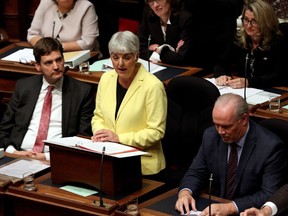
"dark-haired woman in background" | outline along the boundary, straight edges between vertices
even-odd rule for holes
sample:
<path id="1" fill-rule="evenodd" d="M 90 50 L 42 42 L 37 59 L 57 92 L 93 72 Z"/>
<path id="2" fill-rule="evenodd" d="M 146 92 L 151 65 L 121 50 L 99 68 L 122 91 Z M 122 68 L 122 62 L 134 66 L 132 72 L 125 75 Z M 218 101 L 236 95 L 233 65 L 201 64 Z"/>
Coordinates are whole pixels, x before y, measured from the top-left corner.
<path id="1" fill-rule="evenodd" d="M 187 11 L 180 9 L 181 7 L 178 0 L 145 0 L 147 7 L 145 7 L 142 20 L 139 29 L 138 34 L 140 42 L 140 58 L 149 59 L 151 55 L 151 53 L 156 52 L 159 56 L 161 62 L 176 65 L 189 65 L 193 64 L 193 51 L 196 52 L 192 48 L 194 40 L 193 27 L 194 25 L 192 15 Z"/>

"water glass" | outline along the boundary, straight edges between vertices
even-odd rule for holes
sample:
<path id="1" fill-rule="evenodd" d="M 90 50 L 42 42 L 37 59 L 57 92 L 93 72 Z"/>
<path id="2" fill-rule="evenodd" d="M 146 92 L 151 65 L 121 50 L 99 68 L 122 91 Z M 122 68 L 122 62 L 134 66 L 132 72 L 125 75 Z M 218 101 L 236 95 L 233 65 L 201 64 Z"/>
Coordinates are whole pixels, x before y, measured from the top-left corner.
<path id="1" fill-rule="evenodd" d="M 83 62 L 79 65 L 79 69 L 81 73 L 88 74 L 89 72 L 89 61 L 85 61 Z"/>
<path id="2" fill-rule="evenodd" d="M 37 191 L 37 188 L 34 181 L 34 174 L 30 172 L 26 173 L 24 173 L 23 176 L 23 187 L 25 190 L 32 191 Z"/>
<path id="3" fill-rule="evenodd" d="M 137 197 L 133 197 L 129 199 L 126 203 L 126 210 L 125 212 L 130 215 L 134 216 L 138 216 L 140 215 L 138 207 L 138 199 Z"/>
<path id="4" fill-rule="evenodd" d="M 272 112 L 280 112 L 280 98 L 278 97 L 273 96 L 269 96 L 269 110 Z"/>

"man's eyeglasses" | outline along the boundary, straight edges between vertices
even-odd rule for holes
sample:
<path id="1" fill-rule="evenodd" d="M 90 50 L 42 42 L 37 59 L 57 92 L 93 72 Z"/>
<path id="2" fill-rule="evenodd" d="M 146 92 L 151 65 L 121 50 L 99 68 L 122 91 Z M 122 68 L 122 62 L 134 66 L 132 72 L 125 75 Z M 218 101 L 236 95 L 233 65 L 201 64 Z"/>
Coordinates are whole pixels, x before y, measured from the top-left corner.
<path id="1" fill-rule="evenodd" d="M 36 62 L 31 60 L 27 60 L 24 58 L 20 58 L 19 61 L 20 64 L 29 65 L 29 66 L 33 66 L 37 63 Z"/>
<path id="2" fill-rule="evenodd" d="M 153 4 L 155 3 L 159 4 L 163 3 L 163 0 L 148 0 L 147 3 L 151 6 L 155 5 Z"/>
<path id="3" fill-rule="evenodd" d="M 255 27 L 259 24 L 255 21 L 257 20 L 252 19 L 252 20 L 247 19 L 249 18 L 243 18 L 242 20 L 243 24 L 247 26 L 249 24 L 253 27 Z"/>

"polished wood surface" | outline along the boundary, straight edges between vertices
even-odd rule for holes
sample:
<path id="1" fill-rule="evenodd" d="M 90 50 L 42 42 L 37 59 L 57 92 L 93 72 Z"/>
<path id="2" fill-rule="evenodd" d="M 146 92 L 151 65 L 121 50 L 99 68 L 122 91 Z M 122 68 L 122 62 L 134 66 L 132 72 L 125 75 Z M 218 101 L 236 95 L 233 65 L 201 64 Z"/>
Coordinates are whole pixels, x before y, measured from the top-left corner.
<path id="1" fill-rule="evenodd" d="M 143 187 L 139 190 L 118 199 L 108 198 L 103 198 L 105 207 L 99 207 L 99 197 L 97 194 L 86 197 L 83 197 L 61 189 L 53 185 L 45 184 L 43 182 L 51 179 L 51 172 L 36 179 L 35 183 L 38 189 L 37 192 L 24 190 L 22 182 L 9 186 L 8 191 L 4 193 L 14 204 L 16 212 L 16 216 L 19 215 L 57 215 L 62 216 L 69 215 L 110 215 L 118 208 L 125 205 L 130 196 L 136 196 L 140 198 L 163 185 L 163 183 L 145 179 L 143 179 Z M 44 208 L 46 214 L 42 214 Z"/>
<path id="2" fill-rule="evenodd" d="M 77 182 L 89 185 L 101 191 L 108 196 L 114 197 L 133 192 L 141 188 L 142 186 L 141 162 L 140 155 L 131 157 L 118 158 L 107 155 L 103 156 L 103 162 L 101 165 L 102 154 L 64 146 L 44 143 L 49 146 L 50 152 L 51 177 L 52 183 L 61 184 L 69 182 Z M 101 177 L 101 168 L 103 172 Z M 102 186 L 101 183 L 101 178 L 102 180 Z"/>
<path id="3" fill-rule="evenodd" d="M 169 214 L 157 211 L 150 208 L 149 207 L 158 203 L 173 196 L 177 195 L 178 192 L 178 188 L 174 188 L 174 189 L 168 191 L 155 197 L 144 202 L 139 205 L 140 212 L 141 216 L 162 216 L 177 215 L 181 215 L 176 213 L 174 214 Z M 230 202 L 229 200 L 214 196 L 211 196 L 211 201 L 222 203 L 225 203 Z M 200 197 L 208 200 L 209 199 L 209 195 L 205 193 L 202 193 Z M 174 208 L 174 206 L 170 206 L 170 208 Z M 169 206 L 166 207 L 169 208 Z"/>
<path id="4" fill-rule="evenodd" d="M 23 216 L 26 215 L 56 216 L 87 215 L 112 215 L 115 210 L 124 206 L 131 196 L 138 197 L 143 200 L 150 199 L 153 194 L 164 185 L 164 183 L 147 179 L 142 179 L 142 187 L 134 192 L 125 194 L 123 196 L 111 197 L 104 196 L 103 200 L 105 207 L 99 207 L 99 195 L 95 194 L 90 196 L 84 197 L 61 189 L 59 185 L 53 184 L 51 181 L 51 172 L 48 173 L 36 175 L 35 182 L 38 191 L 28 191 L 23 189 L 23 183 L 21 179 L 13 183 L 9 182 L 8 186 L 0 192 L 0 215 L 5 215 L 4 213 L 5 207 L 4 202 L 9 204 L 9 212 L 16 210 L 15 211 L 15 215 Z M 13 154 L 5 153 L 5 156 L 18 158 L 22 158 Z"/>

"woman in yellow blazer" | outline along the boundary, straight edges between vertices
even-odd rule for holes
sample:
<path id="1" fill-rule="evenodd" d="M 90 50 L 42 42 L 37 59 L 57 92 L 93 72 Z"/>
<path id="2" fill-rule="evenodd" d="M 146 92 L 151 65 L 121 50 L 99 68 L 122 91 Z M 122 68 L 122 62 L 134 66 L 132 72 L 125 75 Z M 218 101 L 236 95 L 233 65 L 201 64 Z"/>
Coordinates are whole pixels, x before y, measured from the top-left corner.
<path id="1" fill-rule="evenodd" d="M 96 106 L 92 120 L 92 125 L 93 135 L 91 139 L 98 142 L 108 141 L 117 142 L 138 148 L 150 154 L 141 157 L 142 171 L 142 175 L 151 175 L 156 174 L 165 168 L 166 164 L 161 142 L 165 132 L 166 126 L 167 104 L 167 99 L 163 83 L 157 78 L 146 70 L 141 64 L 137 62 L 139 57 L 139 40 L 136 35 L 128 31 L 114 33 L 110 41 L 108 47 L 114 70 L 107 72 L 103 74 L 99 83 L 96 98 Z"/>

